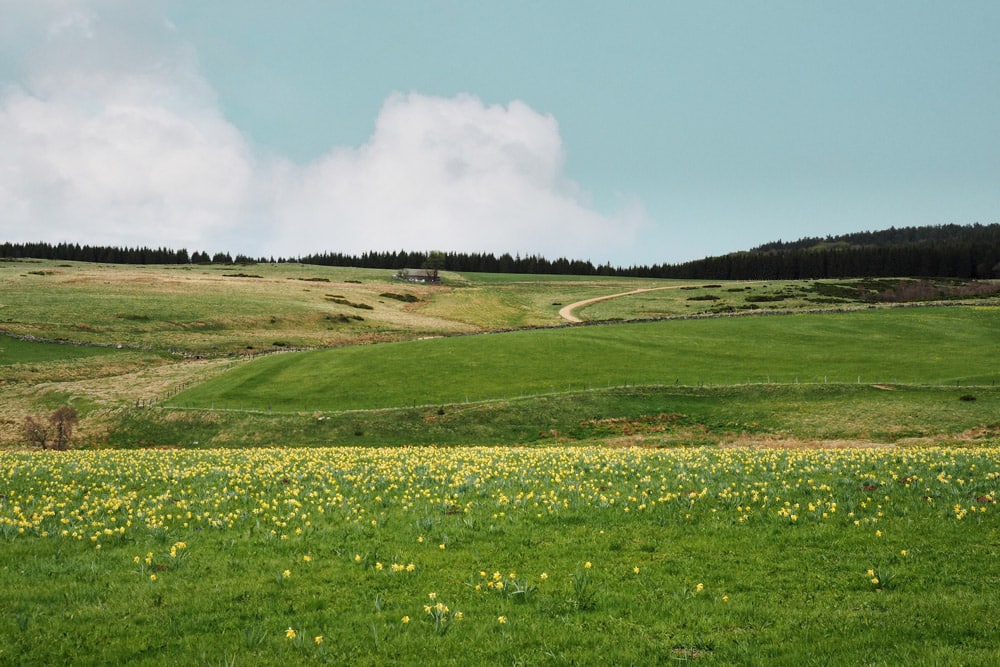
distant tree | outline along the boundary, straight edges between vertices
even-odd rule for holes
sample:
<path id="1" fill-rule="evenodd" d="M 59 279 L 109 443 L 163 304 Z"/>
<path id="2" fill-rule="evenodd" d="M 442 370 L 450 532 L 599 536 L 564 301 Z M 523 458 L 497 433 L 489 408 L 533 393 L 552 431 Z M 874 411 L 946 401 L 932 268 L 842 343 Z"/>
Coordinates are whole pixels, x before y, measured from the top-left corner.
<path id="1" fill-rule="evenodd" d="M 76 409 L 70 406 L 62 406 L 52 413 L 49 419 L 53 429 L 53 448 L 62 450 L 67 449 L 73 433 L 74 428 L 78 421 L 78 417 Z"/>
<path id="2" fill-rule="evenodd" d="M 439 277 L 439 271 L 444 268 L 446 257 L 444 253 L 439 251 L 431 251 L 424 262 L 422 268 L 430 272 L 432 279 L 437 280 Z"/>
<path id="3" fill-rule="evenodd" d="M 37 445 L 42 449 L 46 449 L 50 436 L 50 425 L 46 420 L 38 418 L 34 416 L 27 416 L 24 421 L 23 428 L 23 432 L 26 439 L 30 444 Z"/>
<path id="4" fill-rule="evenodd" d="M 32 416 L 26 417 L 23 426 L 23 430 L 25 437 L 29 443 L 37 445 L 43 450 L 49 448 L 61 450 L 67 449 L 72 438 L 74 428 L 78 421 L 77 411 L 72 406 L 62 406 L 56 410 L 47 418 Z"/>

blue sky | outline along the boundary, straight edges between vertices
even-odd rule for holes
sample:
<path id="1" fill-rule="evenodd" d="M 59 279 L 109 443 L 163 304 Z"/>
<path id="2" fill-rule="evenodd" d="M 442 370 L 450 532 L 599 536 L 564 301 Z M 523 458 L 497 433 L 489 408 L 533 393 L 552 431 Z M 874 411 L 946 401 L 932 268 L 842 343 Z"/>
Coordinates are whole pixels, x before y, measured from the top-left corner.
<path id="1" fill-rule="evenodd" d="M 1000 222 L 1000 2 L 984 2 L 687 2 L 301 1 L 0 0 L 0 236 L 6 240 L 156 245 L 269 256 L 393 249 L 536 253 L 624 265 L 682 262 L 778 240 L 902 226 Z"/>

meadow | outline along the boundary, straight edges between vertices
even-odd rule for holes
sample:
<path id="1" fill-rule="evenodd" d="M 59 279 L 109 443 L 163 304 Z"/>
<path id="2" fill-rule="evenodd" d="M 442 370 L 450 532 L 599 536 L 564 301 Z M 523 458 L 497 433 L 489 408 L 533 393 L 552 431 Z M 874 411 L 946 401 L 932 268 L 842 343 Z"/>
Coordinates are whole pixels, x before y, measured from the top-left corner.
<path id="1" fill-rule="evenodd" d="M 424 340 L 375 346 L 357 346 L 291 355 L 276 355 L 245 365 L 173 397 L 167 405 L 198 407 L 253 407 L 259 410 L 353 410 L 501 399 L 579 389 L 637 385 L 680 385 L 687 386 L 809 383 L 993 385 L 1000 379 L 1000 347 L 995 333 L 1000 329 L 1000 308 L 938 307 L 761 317 L 735 317 L 564 328 Z"/>
<path id="2" fill-rule="evenodd" d="M 991 593 L 999 583 L 998 449 L 784 449 L 494 448 L 356 448 L 145 451 L 0 452 L 4 496 L 0 502 L 0 664 L 149 664 L 236 665 L 297 664 L 617 664 L 874 665 L 997 664 L 1000 599 Z"/>
<path id="3" fill-rule="evenodd" d="M 451 274 L 438 287 L 398 283 L 389 272 L 294 265 L 139 267 L 16 261 L 0 263 L 0 330 L 0 368 L 0 665 L 113 664 L 271 665 L 276 664 L 495 664 L 988 665 L 997 664 L 1000 452 L 999 305 L 994 297 L 889 309 L 871 301 L 893 281 L 699 283 L 611 278 Z M 22 418 L 69 404 L 82 419 L 72 451 L 31 451 L 19 437 Z M 588 325 L 566 327 L 558 311 L 570 303 L 639 289 L 655 290 L 594 303 L 575 311 Z"/>

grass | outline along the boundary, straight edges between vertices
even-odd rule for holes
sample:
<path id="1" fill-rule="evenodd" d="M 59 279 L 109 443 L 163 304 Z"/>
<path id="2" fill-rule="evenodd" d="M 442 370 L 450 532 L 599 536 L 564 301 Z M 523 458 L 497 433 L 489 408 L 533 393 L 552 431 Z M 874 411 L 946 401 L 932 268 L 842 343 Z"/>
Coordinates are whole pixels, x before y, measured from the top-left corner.
<path id="1" fill-rule="evenodd" d="M 394 271 L 285 264 L 241 266 L 124 266 L 28 261 L 0 262 L 0 330 L 52 339 L 177 350 L 201 354 L 241 353 L 292 347 L 326 347 L 559 323 L 558 308 L 551 302 L 583 290 L 609 293 L 666 282 L 558 277 L 528 280 L 524 277 L 445 274 L 446 284 L 433 287 L 393 281 Z"/>
<path id="2" fill-rule="evenodd" d="M 1000 308 L 947 308 L 939 307 L 759 318 L 730 318 L 571 328 L 431 340 L 273 356 L 255 361 L 174 397 L 168 404 L 178 406 L 248 408 L 279 411 L 364 409 L 504 399 L 578 389 L 630 385 L 738 385 L 747 383 L 996 384 L 1000 353 L 994 335 L 1000 323 Z"/>
<path id="3" fill-rule="evenodd" d="M 0 367 L 6 367 L 10 373 L 15 372 L 14 366 L 42 364 L 47 365 L 60 364 L 70 361 L 100 357 L 105 357 L 115 354 L 115 349 L 87 346 L 71 346 L 41 343 L 7 336 L 0 338 Z"/>
<path id="4" fill-rule="evenodd" d="M 559 308 L 586 298 L 619 294 L 639 289 L 669 288 L 593 304 L 576 313 L 589 320 L 610 320 L 772 309 L 802 309 L 824 307 L 856 307 L 884 285 L 860 281 L 786 281 L 751 283 L 720 283 L 601 277 L 445 273 L 443 285 L 425 286 L 393 281 L 393 271 L 288 264 L 153 266 L 123 266 L 26 260 L 0 262 L 0 330 L 43 338 L 182 351 L 207 355 L 305 347 L 326 347 L 560 324 Z"/>
<path id="5" fill-rule="evenodd" d="M 608 320 L 775 309 L 857 308 L 882 282 L 701 284 L 621 279 L 448 274 L 442 287 L 400 285 L 385 272 L 286 265 L 235 267 L 117 267 L 45 262 L 4 262 L 0 264 L 0 330 L 111 346 L 99 348 L 0 340 L 0 441 L 16 444 L 20 416 L 72 403 L 83 416 L 78 450 L 58 453 L 0 450 L 0 664 L 485 664 L 998 664 L 997 568 L 1000 422 L 996 305 L 857 310 L 840 313 L 686 320 L 522 331 L 486 336 L 452 335 L 557 324 L 559 307 L 584 299 L 652 287 L 671 287 L 586 306 L 578 316 Z M 243 354 L 296 347 L 336 348 L 247 359 Z"/>
<path id="6" fill-rule="evenodd" d="M 390 280 L 391 272 L 280 264 L 248 267 L 123 267 L 96 265 L 54 265 L 45 276 L 22 272 L 15 263 L 0 265 L 0 286 L 3 290 L 4 307 L 0 327 L 15 333 L 86 342 L 99 342 L 210 354 L 266 350 L 275 348 L 329 346 L 361 341 L 390 340 L 423 334 L 475 329 L 417 314 L 413 305 L 380 295 L 385 292 L 415 294 L 425 299 L 429 288 L 405 286 Z"/>
<path id="7" fill-rule="evenodd" d="M 727 387 L 633 387 L 571 392 L 507 400 L 384 409 L 326 412 L 305 407 L 298 413 L 256 411 L 216 405 L 214 410 L 180 409 L 117 410 L 105 441 L 109 446 L 127 448 L 158 446 L 203 448 L 217 446 L 269 446 L 289 442 L 308 447 L 335 445 L 374 447 L 397 446 L 521 445 L 598 443 L 611 445 L 676 446 L 735 444 L 781 446 L 838 442 L 864 443 L 982 444 L 995 441 L 1000 431 L 1000 388 L 906 387 L 880 388 L 867 385 L 792 385 Z"/>
<path id="8" fill-rule="evenodd" d="M 999 599 L 986 593 L 1000 583 L 994 552 L 999 535 L 997 449 L 752 450 L 520 449 L 503 448 L 457 449 L 279 449 L 132 452 L 0 453 L 5 496 L 0 506 L 0 663 L 9 664 L 235 664 L 672 664 L 673 660 L 720 665 L 885 664 L 996 664 Z"/>

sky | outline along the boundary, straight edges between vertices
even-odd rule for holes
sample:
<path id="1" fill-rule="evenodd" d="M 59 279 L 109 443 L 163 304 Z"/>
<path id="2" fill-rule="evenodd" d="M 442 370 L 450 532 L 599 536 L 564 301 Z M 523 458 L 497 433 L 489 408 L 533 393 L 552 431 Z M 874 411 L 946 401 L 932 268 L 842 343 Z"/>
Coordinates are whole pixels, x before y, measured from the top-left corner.
<path id="1" fill-rule="evenodd" d="M 1000 222 L 1000 4 L 994 0 L 896 1 L 542 0 L 0 0 L 0 241 L 164 247 L 269 257 L 390 250 L 476 252 L 564 257 L 620 266 L 670 264 L 741 250 L 768 242 L 908 226 Z"/>

